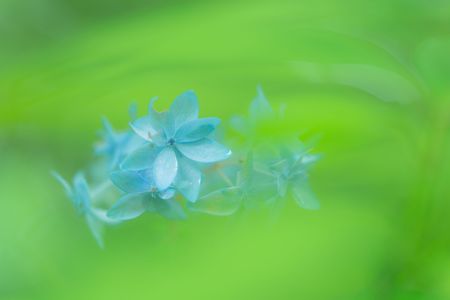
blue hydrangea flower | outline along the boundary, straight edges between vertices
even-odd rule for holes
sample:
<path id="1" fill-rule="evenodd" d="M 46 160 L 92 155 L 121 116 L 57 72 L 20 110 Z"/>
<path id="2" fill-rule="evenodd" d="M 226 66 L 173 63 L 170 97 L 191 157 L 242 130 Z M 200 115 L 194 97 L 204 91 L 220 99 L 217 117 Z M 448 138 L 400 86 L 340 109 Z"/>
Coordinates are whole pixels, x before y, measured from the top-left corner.
<path id="1" fill-rule="evenodd" d="M 274 188 L 273 195 L 269 197 L 267 202 L 274 202 L 279 199 L 284 198 L 289 194 L 294 198 L 299 206 L 310 210 L 319 209 L 320 205 L 310 187 L 308 181 L 310 168 L 320 159 L 320 155 L 309 154 L 309 150 L 296 141 L 291 147 L 283 146 L 279 147 L 278 151 L 278 155 L 274 158 L 267 160 L 258 161 L 254 167 L 255 172 L 263 175 L 267 175 L 268 181 L 272 183 Z M 267 195 L 271 195 L 270 191 Z"/>
<path id="2" fill-rule="evenodd" d="M 279 119 L 264 94 L 261 87 L 257 87 L 258 94 L 250 105 L 248 119 L 236 118 L 232 119 L 232 126 L 245 136 L 245 145 L 235 161 L 221 162 L 231 156 L 231 150 L 216 141 L 215 137 L 220 120 L 216 118 L 199 118 L 198 100 L 194 92 L 189 91 L 177 97 L 167 111 L 159 112 L 154 109 L 155 98 L 150 101 L 148 115 L 138 120 L 136 106 L 130 106 L 131 130 L 124 132 L 116 132 L 106 118 L 103 119 L 103 142 L 96 147 L 96 153 L 106 159 L 99 160 L 89 168 L 91 177 L 96 181 L 106 179 L 105 184 L 91 191 L 85 177 L 79 172 L 74 178 L 72 186 L 57 173 L 52 174 L 62 185 L 77 210 L 86 220 L 90 229 L 98 244 L 103 247 L 102 232 L 105 226 L 136 218 L 146 212 L 157 213 L 171 220 L 181 220 L 187 218 L 180 200 L 180 194 L 188 200 L 184 206 L 192 211 L 224 216 L 233 214 L 241 207 L 252 208 L 268 205 L 273 209 L 282 207 L 289 195 L 302 207 L 308 209 L 316 209 L 320 206 L 308 183 L 310 167 L 318 160 L 320 156 L 310 154 L 310 146 L 306 146 L 297 139 L 293 142 L 285 138 L 289 133 L 282 129 L 283 137 L 276 139 L 265 136 L 260 140 L 256 139 L 257 134 L 264 132 L 262 125 L 276 126 Z M 102 200 L 112 200 L 117 198 L 118 189 L 103 189 L 114 186 L 121 191 L 119 198 L 109 210 L 104 210 L 94 207 L 93 203 L 101 194 Z"/>
<path id="3" fill-rule="evenodd" d="M 69 198 L 80 215 L 84 216 L 92 234 L 99 246 L 103 248 L 104 244 L 102 234 L 105 225 L 117 224 L 117 221 L 111 219 L 106 215 L 106 211 L 95 207 L 92 204 L 92 193 L 86 180 L 82 173 L 77 173 L 74 177 L 72 186 L 61 176 L 57 172 L 52 172 L 53 176 L 60 182 Z"/>
<path id="4" fill-rule="evenodd" d="M 142 139 L 138 138 L 132 131 L 122 132 L 116 132 L 111 124 L 106 117 L 102 118 L 103 130 L 101 131 L 101 135 L 103 140 L 95 146 L 95 153 L 100 156 L 106 157 L 110 170 L 115 169 L 118 165 L 126 156 L 134 151 L 138 148 L 143 145 Z"/>
<path id="5" fill-rule="evenodd" d="M 249 152 L 245 160 L 243 160 L 238 164 L 232 164 L 217 168 L 212 172 L 208 173 L 204 182 L 201 195 L 196 203 L 188 203 L 187 206 L 190 210 L 217 216 L 226 216 L 234 214 L 242 206 L 249 209 L 259 208 L 263 202 L 270 202 L 276 199 L 276 182 L 273 174 L 266 171 L 263 172 L 255 170 L 253 153 Z"/>
<path id="6" fill-rule="evenodd" d="M 309 154 L 310 149 L 301 143 L 298 139 L 286 138 L 279 140 L 271 139 L 267 137 L 257 145 L 251 139 L 256 135 L 258 127 L 263 123 L 278 121 L 277 117 L 282 117 L 284 106 L 277 116 L 263 92 L 262 88 L 258 85 L 256 98 L 251 102 L 249 110 L 249 120 L 237 116 L 230 121 L 235 130 L 243 135 L 248 137 L 247 140 L 251 141 L 249 146 L 249 154 L 255 153 L 256 158 L 252 157 L 252 161 L 246 163 L 246 190 L 249 196 L 255 191 L 259 191 L 259 195 L 264 195 L 267 203 L 275 203 L 277 200 L 284 199 L 288 193 L 292 195 L 299 205 L 307 209 L 318 209 L 320 206 L 309 186 L 308 181 L 308 172 L 311 166 L 319 159 L 320 155 L 313 155 Z M 253 200 L 256 198 L 250 196 L 245 198 L 247 206 L 254 206 Z M 251 156 L 248 154 L 246 160 Z M 289 146 L 282 146 L 288 144 Z"/>
<path id="7" fill-rule="evenodd" d="M 128 220 L 133 219 L 141 215 L 145 212 L 156 212 L 170 219 L 185 219 L 185 214 L 180 204 L 174 199 L 175 193 L 175 189 L 169 188 L 162 191 L 158 190 L 155 184 L 151 181 L 151 177 L 146 174 L 147 170 L 143 171 L 116 171 L 111 174 L 111 180 L 124 194 L 111 209 L 107 212 L 107 216 L 116 220 Z"/>
<path id="8" fill-rule="evenodd" d="M 217 118 L 198 118 L 199 111 L 197 97 L 193 91 L 188 91 L 175 99 L 167 112 L 156 112 L 153 107 L 156 98 L 151 100 L 148 116 L 138 119 L 130 124 L 135 133 L 149 143 L 128 156 L 120 167 L 125 170 L 142 170 L 149 169 L 151 179 L 159 191 L 163 191 L 174 185 L 189 201 L 197 201 L 201 179 L 201 173 L 198 164 L 205 164 L 215 163 L 226 159 L 231 156 L 231 151 L 226 147 L 215 141 L 212 135 L 221 121 Z"/>

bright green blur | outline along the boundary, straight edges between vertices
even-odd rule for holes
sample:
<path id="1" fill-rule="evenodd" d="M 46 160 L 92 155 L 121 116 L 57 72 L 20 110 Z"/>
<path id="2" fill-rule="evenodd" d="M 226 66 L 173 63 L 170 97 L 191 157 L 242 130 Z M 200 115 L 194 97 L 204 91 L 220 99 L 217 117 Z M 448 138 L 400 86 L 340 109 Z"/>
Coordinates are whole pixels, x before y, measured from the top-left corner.
<path id="1" fill-rule="evenodd" d="M 309 299 L 450 299 L 450 1 L 440 0 L 389 0 L 185 1 L 0 0 L 0 299 L 77 299 Z M 138 102 L 143 115 L 149 97 L 160 96 L 159 109 L 166 108 L 176 95 L 191 88 L 199 94 L 202 116 L 220 116 L 225 122 L 234 114 L 244 114 L 260 82 L 273 106 L 287 105 L 285 122 L 269 127 L 262 135 L 274 135 L 288 128 L 305 132 L 305 136 L 322 135 L 316 151 L 325 154 L 310 178 L 323 209 L 311 212 L 300 209 L 292 201 L 277 218 L 267 211 L 245 212 L 226 218 L 194 214 L 185 222 L 174 222 L 149 214 L 106 231 L 106 250 L 100 250 L 49 171 L 56 169 L 67 177 L 89 164 L 101 116 L 108 116 L 116 127 L 127 128 L 127 106 L 133 101 Z"/>

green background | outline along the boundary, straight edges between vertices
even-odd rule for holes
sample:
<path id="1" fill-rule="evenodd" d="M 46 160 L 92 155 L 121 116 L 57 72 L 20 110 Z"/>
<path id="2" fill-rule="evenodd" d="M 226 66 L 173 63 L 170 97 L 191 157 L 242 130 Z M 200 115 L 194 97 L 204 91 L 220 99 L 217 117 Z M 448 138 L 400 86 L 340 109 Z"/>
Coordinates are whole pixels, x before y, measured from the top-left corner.
<path id="1" fill-rule="evenodd" d="M 450 299 L 450 126 L 450 2 L 445 0 L 364 0 L 210 1 L 0 0 L 0 299 L 410 299 Z M 311 182 L 321 202 L 321 211 L 300 210 L 292 200 L 279 218 L 273 219 L 267 211 L 244 212 L 225 218 L 194 214 L 185 222 L 173 222 L 151 214 L 106 231 L 106 249 L 101 251 L 49 172 L 56 168 L 67 178 L 92 160 L 92 145 L 104 114 L 119 128 L 127 128 L 127 107 L 133 100 L 139 103 L 142 113 L 149 97 L 160 96 L 159 108 L 166 108 L 176 95 L 191 88 L 199 94 L 202 116 L 218 116 L 227 121 L 233 114 L 244 114 L 260 82 L 273 105 L 287 104 L 286 120 L 267 128 L 268 137 L 291 128 L 322 136 L 316 150 L 325 155 L 311 175 Z"/>

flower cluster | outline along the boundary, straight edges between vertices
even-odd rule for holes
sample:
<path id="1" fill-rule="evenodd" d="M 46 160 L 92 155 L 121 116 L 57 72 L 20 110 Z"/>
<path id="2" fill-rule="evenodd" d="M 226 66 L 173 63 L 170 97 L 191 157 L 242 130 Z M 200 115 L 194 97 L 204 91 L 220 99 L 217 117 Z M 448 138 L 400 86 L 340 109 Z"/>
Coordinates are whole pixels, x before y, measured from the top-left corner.
<path id="1" fill-rule="evenodd" d="M 96 146 L 95 151 L 99 159 L 91 170 L 92 182 L 97 182 L 97 187 L 91 190 L 82 172 L 76 174 L 72 186 L 58 174 L 54 173 L 55 178 L 60 182 L 80 214 L 84 216 L 99 245 L 103 246 L 102 233 L 104 226 L 115 224 L 138 217 L 146 212 L 157 213 L 169 219 L 178 220 L 186 218 L 186 210 L 217 215 L 231 215 L 240 209 L 282 204 L 285 199 L 294 198 L 301 207 L 308 209 L 318 209 L 319 205 L 308 184 L 308 174 L 310 168 L 320 157 L 310 153 L 311 147 L 301 142 L 297 136 L 257 140 L 257 133 L 261 126 L 277 121 L 283 115 L 275 113 L 259 86 L 257 96 L 251 104 L 248 118 L 235 117 L 230 121 L 231 126 L 244 141 L 233 154 L 228 147 L 217 141 L 216 130 L 221 120 L 214 117 L 200 118 L 197 97 L 193 91 L 186 92 L 177 97 L 167 111 L 159 112 L 154 109 L 155 97 L 150 102 L 147 115 L 138 119 L 135 105 L 130 108 L 130 130 L 117 133 L 105 117 L 103 121 L 102 142 Z"/>

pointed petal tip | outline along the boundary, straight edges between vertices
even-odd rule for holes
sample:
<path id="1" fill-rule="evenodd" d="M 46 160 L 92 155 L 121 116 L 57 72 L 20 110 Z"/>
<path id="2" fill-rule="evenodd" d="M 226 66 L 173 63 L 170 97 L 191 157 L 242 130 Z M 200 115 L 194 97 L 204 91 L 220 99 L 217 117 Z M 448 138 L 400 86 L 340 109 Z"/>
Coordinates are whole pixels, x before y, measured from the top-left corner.
<path id="1" fill-rule="evenodd" d="M 51 170 L 50 169 L 49 174 L 56 179 L 57 179 L 62 176 L 55 170 Z"/>
<path id="2" fill-rule="evenodd" d="M 153 112 L 154 110 L 154 106 L 155 102 L 159 99 L 158 96 L 153 96 L 155 97 L 150 98 L 148 106 L 148 109 L 149 113 Z"/>
<path id="3" fill-rule="evenodd" d="M 263 94 L 263 90 L 262 85 L 261 83 L 258 83 L 256 87 L 256 91 L 259 93 Z"/>
<path id="4" fill-rule="evenodd" d="M 51 170 L 50 173 L 53 178 L 59 183 L 62 185 L 64 190 L 70 198 L 73 192 L 72 189 L 70 185 L 57 171 L 53 170 Z"/>
<path id="5" fill-rule="evenodd" d="M 188 94 L 195 95 L 196 97 L 196 93 L 194 89 L 190 89 L 186 90 L 183 94 Z"/>
<path id="6" fill-rule="evenodd" d="M 137 119 L 138 117 L 138 105 L 136 101 L 134 101 L 129 105 L 128 112 L 129 116 L 132 121 Z"/>

